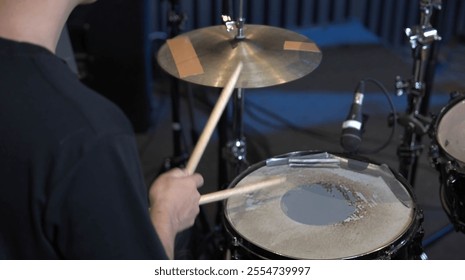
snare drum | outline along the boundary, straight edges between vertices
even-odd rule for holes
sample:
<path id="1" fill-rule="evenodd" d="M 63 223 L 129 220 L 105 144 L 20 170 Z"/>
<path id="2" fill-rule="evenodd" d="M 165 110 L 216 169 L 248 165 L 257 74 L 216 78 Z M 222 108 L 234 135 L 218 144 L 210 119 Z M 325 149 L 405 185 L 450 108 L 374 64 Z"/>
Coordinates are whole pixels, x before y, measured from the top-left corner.
<path id="1" fill-rule="evenodd" d="M 229 187 L 239 188 L 245 184 L 255 183 L 274 177 L 286 177 L 285 183 L 248 194 L 232 197 L 227 200 L 224 207 L 225 227 L 229 235 L 231 259 L 259 258 L 264 259 L 421 259 L 425 258 L 421 245 L 423 234 L 422 222 L 423 218 L 422 212 L 417 208 L 411 189 L 406 182 L 386 166 L 333 154 L 309 151 L 297 152 L 269 159 L 252 166 L 237 177 Z"/>
<path id="2" fill-rule="evenodd" d="M 447 106 L 442 109 L 434 124 L 434 128 L 433 143 L 431 147 L 431 154 L 433 162 L 440 173 L 440 189 L 441 201 L 444 209 L 450 220 L 458 231 L 465 232 L 465 96 L 461 94 L 452 99 Z"/>

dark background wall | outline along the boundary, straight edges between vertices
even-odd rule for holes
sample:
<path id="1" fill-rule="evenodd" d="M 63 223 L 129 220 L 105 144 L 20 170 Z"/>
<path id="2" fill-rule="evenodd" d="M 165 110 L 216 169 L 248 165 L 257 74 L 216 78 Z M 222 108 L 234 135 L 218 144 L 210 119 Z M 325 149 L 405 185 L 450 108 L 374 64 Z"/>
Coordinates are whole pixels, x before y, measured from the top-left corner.
<path id="1" fill-rule="evenodd" d="M 152 86 L 152 50 L 149 35 L 153 27 L 151 20 L 155 15 L 151 12 L 154 2 L 147 0 L 99 0 L 95 4 L 78 7 L 69 18 L 68 27 L 81 77 L 84 82 L 119 105 L 131 120 L 136 131 L 145 131 L 151 124 L 150 117 L 152 102 L 151 98 Z"/>
<path id="2" fill-rule="evenodd" d="M 386 44 L 393 45 L 405 44 L 405 36 L 402 29 L 418 23 L 419 9 L 419 0 L 244 0 L 244 9 L 243 13 L 248 23 L 261 24 L 290 28 L 311 26 L 345 22 L 351 20 L 358 20 L 371 31 L 381 37 Z M 221 23 L 221 13 L 231 6 L 234 16 L 238 17 L 238 0 L 233 1 L 215 0 L 185 0 L 178 1 L 189 19 L 185 25 L 185 30 L 190 30 Z M 465 34 L 465 2 L 458 0 L 442 0 L 443 9 L 438 19 L 436 26 L 446 41 L 455 36 Z M 169 1 L 155 1 L 154 9 L 155 19 L 155 30 L 164 30 L 167 26 L 167 19 L 165 11 L 169 8 Z"/>

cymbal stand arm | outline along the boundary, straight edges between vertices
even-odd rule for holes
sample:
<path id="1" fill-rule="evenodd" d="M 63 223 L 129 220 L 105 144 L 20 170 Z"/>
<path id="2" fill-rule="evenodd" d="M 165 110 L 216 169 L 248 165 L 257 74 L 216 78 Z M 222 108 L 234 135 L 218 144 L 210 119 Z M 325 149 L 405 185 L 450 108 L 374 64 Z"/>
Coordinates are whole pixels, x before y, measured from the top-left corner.
<path id="1" fill-rule="evenodd" d="M 440 1 L 436 0 L 421 0 L 420 3 L 421 16 L 420 20 L 421 24 L 412 28 L 406 28 L 405 32 L 409 38 L 412 50 L 412 54 L 414 62 L 413 66 L 412 77 L 408 82 L 403 81 L 400 77 L 396 77 L 396 83 L 397 95 L 407 94 L 408 100 L 407 111 L 397 117 L 399 124 L 405 127 L 402 142 L 399 146 L 397 153 L 400 160 L 399 171 L 414 187 L 416 169 L 418 158 L 422 151 L 421 139 L 423 135 L 427 133 L 430 122 L 429 118 L 423 115 L 424 106 L 421 105 L 425 98 L 429 98 L 429 96 L 425 96 L 425 91 L 427 82 L 425 78 L 429 61 L 431 58 L 432 43 L 441 39 L 436 30 L 430 25 L 430 19 L 434 8 L 441 9 Z"/>
<path id="2" fill-rule="evenodd" d="M 245 23 L 245 19 L 243 15 L 243 0 L 239 0 L 239 16 L 237 20 L 233 21 L 229 15 L 222 15 L 222 19 L 227 31 L 230 32 L 235 29 L 237 29 L 237 33 L 235 37 L 236 39 L 240 40 L 245 38 L 244 27 Z"/>
<path id="3" fill-rule="evenodd" d="M 243 15 L 243 0 L 240 0 L 239 3 L 239 17 L 237 20 L 236 24 L 237 28 L 237 32 L 236 39 L 243 39 L 245 38 L 244 29 L 245 19 Z"/>

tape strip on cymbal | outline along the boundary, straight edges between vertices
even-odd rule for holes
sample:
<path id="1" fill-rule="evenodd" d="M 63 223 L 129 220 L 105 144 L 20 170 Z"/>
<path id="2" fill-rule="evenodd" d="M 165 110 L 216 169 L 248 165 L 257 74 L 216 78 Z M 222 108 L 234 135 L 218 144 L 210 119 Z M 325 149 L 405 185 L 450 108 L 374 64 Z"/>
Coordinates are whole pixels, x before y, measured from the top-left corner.
<path id="1" fill-rule="evenodd" d="M 284 50 L 306 51 L 311 52 L 320 52 L 320 50 L 315 43 L 304 42 L 292 41 L 285 41 L 284 44 Z"/>
<path id="2" fill-rule="evenodd" d="M 185 36 L 179 36 L 172 39 L 167 40 L 167 44 L 173 57 L 180 78 L 184 78 L 190 76 L 201 74 L 205 73 L 199 60 L 195 50 L 189 38 Z"/>

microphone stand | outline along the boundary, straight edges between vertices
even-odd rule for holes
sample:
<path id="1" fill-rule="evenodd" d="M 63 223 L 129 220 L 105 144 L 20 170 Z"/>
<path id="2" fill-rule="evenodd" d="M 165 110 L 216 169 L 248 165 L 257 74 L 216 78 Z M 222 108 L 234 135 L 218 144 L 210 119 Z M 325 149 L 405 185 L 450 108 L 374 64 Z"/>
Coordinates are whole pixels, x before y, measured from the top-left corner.
<path id="1" fill-rule="evenodd" d="M 400 159 L 399 171 L 410 183 L 413 188 L 414 186 L 418 157 L 421 153 L 423 149 L 421 142 L 422 136 L 427 133 L 432 122 L 431 118 L 427 116 L 433 80 L 436 57 L 438 53 L 438 48 L 434 43 L 442 39 L 431 25 L 430 22 L 434 8 L 440 10 L 442 6 L 441 0 L 420 0 L 421 19 L 420 17 L 421 26 L 417 26 L 412 29 L 407 28 L 405 33 L 409 36 L 412 49 L 412 54 L 414 59 L 413 78 L 411 82 L 405 82 L 399 77 L 396 78 L 396 83 L 397 95 L 408 94 L 408 105 L 406 113 L 398 117 L 398 122 L 405 127 L 403 141 L 399 147 L 397 152 Z M 423 247 L 429 246 L 447 234 L 453 231 L 454 227 L 449 224 L 433 234 L 422 242 Z"/>
<path id="2" fill-rule="evenodd" d="M 414 188 L 418 158 L 421 154 L 423 149 L 421 142 L 423 135 L 427 134 L 429 127 L 431 123 L 431 119 L 427 116 L 430 93 L 426 91 L 432 89 L 427 82 L 432 81 L 432 77 L 426 78 L 427 73 L 432 73 L 432 71 L 428 71 L 428 67 L 435 67 L 429 63 L 432 58 L 434 42 L 442 39 L 431 25 L 430 21 L 434 9 L 441 9 L 441 0 L 420 0 L 420 10 L 421 12 L 420 25 L 406 29 L 406 34 L 409 38 L 412 50 L 412 54 L 414 61 L 412 77 L 410 81 L 403 81 L 400 77 L 396 77 L 396 87 L 398 97 L 407 93 L 408 101 L 407 109 L 404 114 L 400 114 L 397 119 L 400 125 L 404 127 L 404 133 L 402 139 L 402 143 L 398 146 L 397 153 L 400 161 L 399 170 L 400 174 L 406 178 L 410 183 Z"/>

